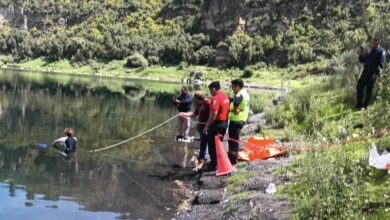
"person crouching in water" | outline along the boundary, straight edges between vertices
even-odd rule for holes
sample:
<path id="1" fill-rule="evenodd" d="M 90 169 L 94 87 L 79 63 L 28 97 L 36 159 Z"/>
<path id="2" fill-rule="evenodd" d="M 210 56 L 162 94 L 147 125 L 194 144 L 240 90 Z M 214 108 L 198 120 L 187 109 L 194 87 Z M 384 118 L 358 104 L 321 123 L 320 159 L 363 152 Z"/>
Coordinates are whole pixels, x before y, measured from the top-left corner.
<path id="1" fill-rule="evenodd" d="M 74 134 L 74 129 L 72 128 L 67 128 L 64 130 L 64 134 L 67 136 L 58 139 L 53 142 L 52 145 L 55 146 L 58 144 L 63 145 L 64 147 L 64 151 L 60 154 L 66 157 L 68 157 L 75 153 L 76 149 L 77 138 L 73 136 Z"/>
<path id="2" fill-rule="evenodd" d="M 211 99 L 208 99 L 203 91 L 198 91 L 194 93 L 195 111 L 186 113 L 183 112 L 178 114 L 180 118 L 181 117 L 191 117 L 193 118 L 198 117 L 198 123 L 197 130 L 200 136 L 200 149 L 196 164 L 195 171 L 198 171 L 202 169 L 205 163 L 207 148 L 207 136 L 204 132 L 205 125 L 208 119 L 211 103 Z"/>
<path id="3" fill-rule="evenodd" d="M 181 89 L 181 93 L 179 97 L 175 98 L 174 102 L 177 104 L 177 108 L 179 113 L 187 113 L 191 111 L 192 102 L 192 98 L 189 92 L 187 87 L 182 87 Z M 180 139 L 187 140 L 188 140 L 189 130 L 190 132 L 191 118 L 189 117 L 178 117 L 179 123 L 179 133 L 177 137 L 176 135 L 176 140 Z"/>

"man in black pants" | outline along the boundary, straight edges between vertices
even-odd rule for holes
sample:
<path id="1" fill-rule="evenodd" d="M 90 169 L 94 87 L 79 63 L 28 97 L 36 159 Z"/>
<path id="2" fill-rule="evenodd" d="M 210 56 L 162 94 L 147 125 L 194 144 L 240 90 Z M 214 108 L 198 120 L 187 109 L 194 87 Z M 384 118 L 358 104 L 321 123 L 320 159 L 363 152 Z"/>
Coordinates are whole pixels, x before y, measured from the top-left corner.
<path id="1" fill-rule="evenodd" d="M 231 87 L 233 91 L 234 95 L 233 101 L 230 105 L 229 120 L 230 120 L 229 127 L 229 137 L 233 140 L 229 140 L 229 149 L 228 156 L 231 163 L 233 165 L 237 164 L 238 161 L 239 145 L 241 130 L 248 119 L 249 115 L 250 107 L 250 97 L 248 93 L 244 88 L 244 82 L 240 79 L 236 79 L 231 82 Z"/>
<path id="2" fill-rule="evenodd" d="M 209 113 L 209 117 L 207 121 L 203 132 L 207 135 L 208 148 L 211 162 L 208 166 L 207 171 L 216 171 L 217 161 L 215 136 L 220 135 L 222 139 L 225 134 L 227 129 L 227 125 L 229 109 L 229 99 L 227 95 L 220 90 L 220 82 L 212 82 L 208 87 L 211 95 L 213 96 L 211 100 L 210 110 Z"/>
<path id="3" fill-rule="evenodd" d="M 378 78 L 379 78 L 381 69 L 385 68 L 384 67 L 385 61 L 385 56 L 386 52 L 380 45 L 380 38 L 371 38 L 371 49 L 368 53 L 364 53 L 363 49 L 362 47 L 359 56 L 359 61 L 364 64 L 364 69 L 362 74 L 357 84 L 357 102 L 355 108 L 358 109 L 366 108 L 369 104 L 372 94 L 375 83 Z M 365 90 L 365 98 L 363 101 L 364 95 Z"/>

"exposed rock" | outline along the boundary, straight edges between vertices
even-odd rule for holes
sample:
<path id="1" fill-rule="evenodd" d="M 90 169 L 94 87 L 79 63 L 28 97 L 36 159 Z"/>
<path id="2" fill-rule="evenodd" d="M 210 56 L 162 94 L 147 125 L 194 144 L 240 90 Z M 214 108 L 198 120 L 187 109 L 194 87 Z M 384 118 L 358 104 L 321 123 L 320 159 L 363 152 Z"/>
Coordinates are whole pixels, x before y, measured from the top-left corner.
<path id="1" fill-rule="evenodd" d="M 198 193 L 193 202 L 195 204 L 215 204 L 220 203 L 220 202 L 223 198 L 223 191 L 219 190 L 203 190 L 199 192 Z"/>
<path id="2" fill-rule="evenodd" d="M 217 220 L 222 219 L 223 213 L 224 208 L 222 204 L 215 204 L 213 205 L 200 205 L 192 206 L 189 210 L 178 217 L 179 220 L 191 220 L 208 219 L 212 220 L 216 219 Z"/>
<path id="3" fill-rule="evenodd" d="M 204 176 L 198 181 L 198 185 L 203 189 L 214 189 L 223 188 L 225 185 L 226 187 L 226 178 L 214 176 Z"/>

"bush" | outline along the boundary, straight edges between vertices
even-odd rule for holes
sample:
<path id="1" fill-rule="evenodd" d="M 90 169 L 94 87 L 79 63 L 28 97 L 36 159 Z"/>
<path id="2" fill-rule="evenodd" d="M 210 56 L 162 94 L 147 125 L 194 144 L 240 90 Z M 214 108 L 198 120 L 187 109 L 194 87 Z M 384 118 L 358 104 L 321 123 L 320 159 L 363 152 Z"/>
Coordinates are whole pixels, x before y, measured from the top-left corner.
<path id="1" fill-rule="evenodd" d="M 158 56 L 148 56 L 147 60 L 150 65 L 153 65 L 161 63 L 160 62 L 160 60 Z"/>
<path id="2" fill-rule="evenodd" d="M 253 65 L 247 67 L 254 70 L 260 70 L 265 69 L 267 68 L 267 64 L 264 62 L 259 62 Z"/>
<path id="3" fill-rule="evenodd" d="M 302 63 L 306 63 L 313 60 L 314 56 L 314 52 L 312 47 L 307 43 L 301 42 L 303 43 L 295 43 L 289 46 L 288 49 L 288 59 L 291 63 L 295 64 Z"/>
<path id="4" fill-rule="evenodd" d="M 134 54 L 128 57 L 127 60 L 126 66 L 130 68 L 145 68 L 149 66 L 148 60 L 145 57 L 139 53 L 134 53 Z"/>
<path id="5" fill-rule="evenodd" d="M 215 62 L 214 61 L 216 56 L 216 50 L 209 46 L 204 46 L 195 52 L 193 58 L 190 60 L 195 64 L 204 65 Z"/>
<path id="6" fill-rule="evenodd" d="M 254 74 L 254 70 L 250 68 L 245 68 L 243 74 L 242 73 L 242 78 L 251 78 Z"/>

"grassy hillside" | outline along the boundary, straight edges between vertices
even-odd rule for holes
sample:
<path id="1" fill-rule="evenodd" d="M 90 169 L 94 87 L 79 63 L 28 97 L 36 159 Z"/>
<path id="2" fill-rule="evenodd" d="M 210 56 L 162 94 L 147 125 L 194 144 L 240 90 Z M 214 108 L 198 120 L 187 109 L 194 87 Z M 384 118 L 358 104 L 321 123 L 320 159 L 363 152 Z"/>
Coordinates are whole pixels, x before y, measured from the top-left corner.
<path id="1" fill-rule="evenodd" d="M 136 55 L 127 63 L 131 67 L 146 66 L 156 64 L 177 64 L 184 62 L 194 65 L 207 65 L 227 67 L 236 66 L 243 68 L 249 65 L 261 66 L 270 65 L 285 66 L 324 60 L 338 55 L 343 51 L 364 44 L 368 36 L 374 34 L 389 38 L 385 31 L 389 25 L 387 21 L 382 26 L 378 22 L 388 20 L 389 1 L 376 1 L 372 0 L 356 1 L 327 0 L 322 2 L 273 0 L 269 1 L 259 0 L 227 0 L 223 1 L 209 0 L 149 0 L 145 1 L 133 0 L 70 0 L 64 1 L 44 0 L 0 0 L 1 13 L 5 18 L 5 24 L 0 26 L 0 54 L 10 54 L 19 60 L 43 57 L 51 61 L 67 59 L 74 63 L 85 63 L 90 59 L 107 61 L 116 59 L 123 60 L 132 55 Z"/>
<path id="2" fill-rule="evenodd" d="M 380 152 L 389 150 L 390 138 L 388 131 L 389 127 L 389 92 L 390 73 L 388 68 L 384 71 L 375 91 L 375 99 L 366 111 L 354 111 L 356 80 L 360 73 L 358 62 L 354 53 L 346 53 L 339 57 L 345 68 L 337 71 L 337 75 L 316 82 L 312 82 L 306 87 L 301 88 L 293 92 L 281 106 L 268 108 L 268 123 L 283 128 L 278 133 L 282 139 L 292 140 L 298 146 L 314 149 L 310 151 L 294 150 L 290 153 L 296 155 L 297 159 L 288 167 L 278 171 L 284 174 L 290 175 L 294 183 L 282 187 L 282 194 L 287 196 L 294 205 L 294 219 L 388 219 L 390 215 L 389 202 L 388 203 L 390 177 L 387 171 L 374 169 L 368 165 L 368 153 L 372 143 L 376 144 Z"/>

